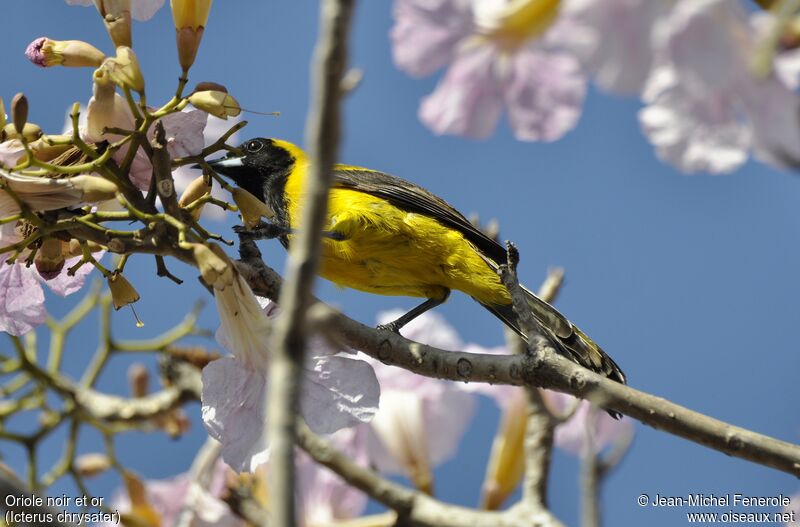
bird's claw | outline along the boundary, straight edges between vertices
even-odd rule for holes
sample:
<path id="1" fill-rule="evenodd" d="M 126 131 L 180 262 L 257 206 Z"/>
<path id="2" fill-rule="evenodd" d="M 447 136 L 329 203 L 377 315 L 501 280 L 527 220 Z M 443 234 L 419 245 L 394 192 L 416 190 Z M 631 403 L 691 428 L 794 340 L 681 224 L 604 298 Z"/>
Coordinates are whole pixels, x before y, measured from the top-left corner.
<path id="1" fill-rule="evenodd" d="M 399 335 L 399 328 L 396 321 L 385 324 L 380 324 L 375 327 L 379 331 L 389 331 L 395 333 Z"/>
<path id="2" fill-rule="evenodd" d="M 237 225 L 232 228 L 240 237 L 243 236 L 252 239 L 272 239 L 278 237 L 287 233 L 287 229 L 273 223 L 260 221 L 255 227 L 249 229 L 243 225 Z"/>

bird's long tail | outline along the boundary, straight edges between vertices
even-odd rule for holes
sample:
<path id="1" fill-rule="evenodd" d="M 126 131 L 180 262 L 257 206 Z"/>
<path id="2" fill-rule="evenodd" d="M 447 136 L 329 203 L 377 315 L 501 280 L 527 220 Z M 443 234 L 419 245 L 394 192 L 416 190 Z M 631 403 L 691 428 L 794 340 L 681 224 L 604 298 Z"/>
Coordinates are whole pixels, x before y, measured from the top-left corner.
<path id="1" fill-rule="evenodd" d="M 612 358 L 608 355 L 594 342 L 550 304 L 542 300 L 527 289 L 523 287 L 527 302 L 543 334 L 549 338 L 558 351 L 573 361 L 582 366 L 615 381 L 625 384 L 627 379 L 622 371 Z M 522 337 L 527 338 L 520 326 L 518 318 L 511 304 L 505 305 L 482 303 L 480 303 Z"/>

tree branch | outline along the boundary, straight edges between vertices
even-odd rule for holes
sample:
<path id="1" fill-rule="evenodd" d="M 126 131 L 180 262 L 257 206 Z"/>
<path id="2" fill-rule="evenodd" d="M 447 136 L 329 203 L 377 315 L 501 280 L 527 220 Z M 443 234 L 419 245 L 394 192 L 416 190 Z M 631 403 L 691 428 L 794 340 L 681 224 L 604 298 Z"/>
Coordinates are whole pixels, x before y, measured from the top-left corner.
<path id="1" fill-rule="evenodd" d="M 327 220 L 327 204 L 332 168 L 336 160 L 340 136 L 340 112 L 341 82 L 347 62 L 347 40 L 354 0 L 324 0 L 321 5 L 320 18 L 320 33 L 314 54 L 312 70 L 312 97 L 307 126 L 307 142 L 311 164 L 306 183 L 300 231 L 292 243 L 288 258 L 286 286 L 278 301 L 285 313 L 276 323 L 270 364 L 267 400 L 269 420 L 268 435 L 271 453 L 269 484 L 271 495 L 271 524 L 275 527 L 291 527 L 295 525 L 294 428 L 300 389 L 300 380 L 306 336 L 306 314 L 312 301 L 311 292 L 320 257 L 321 232 Z"/>
<path id="2" fill-rule="evenodd" d="M 443 503 L 422 492 L 409 489 L 382 477 L 370 470 L 360 466 L 325 440 L 312 433 L 304 423 L 297 421 L 297 442 L 314 460 L 334 471 L 350 484 L 397 512 L 398 516 L 397 525 L 407 525 L 438 527 L 548 527 L 559 524 L 553 524 L 549 512 L 540 510 L 534 511 L 527 507 L 518 505 L 502 512 L 481 511 Z"/>
<path id="3" fill-rule="evenodd" d="M 399 335 L 381 332 L 352 320 L 318 300 L 312 307 L 315 322 L 327 325 L 340 336 L 342 342 L 390 365 L 396 365 L 425 376 L 464 382 L 480 382 L 549 388 L 589 400 L 600 406 L 618 411 L 653 427 L 730 455 L 795 475 L 800 477 L 800 448 L 796 445 L 720 421 L 658 397 L 609 380 L 579 366 L 549 350 L 532 357 L 477 354 L 442 350 L 410 341 Z M 246 248 L 246 259 L 236 263 L 238 268 L 256 294 L 275 299 L 281 283 L 280 276 L 261 261 L 259 251 Z"/>

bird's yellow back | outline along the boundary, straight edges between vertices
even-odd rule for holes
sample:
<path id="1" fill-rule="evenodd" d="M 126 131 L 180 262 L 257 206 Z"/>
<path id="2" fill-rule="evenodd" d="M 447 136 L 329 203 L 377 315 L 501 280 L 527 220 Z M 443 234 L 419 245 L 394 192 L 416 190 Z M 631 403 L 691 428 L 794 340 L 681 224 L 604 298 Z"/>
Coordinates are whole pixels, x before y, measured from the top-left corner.
<path id="1" fill-rule="evenodd" d="M 428 216 L 404 210 L 382 198 L 348 188 L 333 188 L 330 193 L 326 230 L 342 235 L 342 240 L 324 239 L 320 274 L 336 284 L 376 294 L 430 298 L 444 298 L 449 289 L 459 290 L 485 303 L 510 304 L 510 297 L 495 272 L 461 233 Z M 309 164 L 305 152 L 290 143 L 275 141 L 278 145 L 288 150 L 295 159 L 294 165 L 285 185 L 285 196 L 289 224 L 294 228 L 300 228 L 301 206 Z M 337 165 L 336 169 L 367 170 L 359 167 Z"/>

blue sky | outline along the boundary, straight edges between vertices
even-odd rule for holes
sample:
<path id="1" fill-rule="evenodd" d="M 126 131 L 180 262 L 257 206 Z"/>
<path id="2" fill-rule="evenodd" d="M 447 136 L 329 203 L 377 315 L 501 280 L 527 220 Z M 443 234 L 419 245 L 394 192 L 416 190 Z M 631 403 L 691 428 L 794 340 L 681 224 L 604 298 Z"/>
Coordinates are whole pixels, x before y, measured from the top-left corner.
<path id="1" fill-rule="evenodd" d="M 359 2 L 353 35 L 351 64 L 364 70 L 364 81 L 346 102 L 341 161 L 376 168 L 413 181 L 442 196 L 463 212 L 499 220 L 503 238 L 515 241 L 521 252 L 520 278 L 535 289 L 553 264 L 566 268 L 566 284 L 556 305 L 613 356 L 626 372 L 631 385 L 723 420 L 796 443 L 800 437 L 797 343 L 800 253 L 798 246 L 800 181 L 796 174 L 778 172 L 753 162 L 731 176 L 683 175 L 658 161 L 637 124 L 638 102 L 591 91 L 578 127 L 556 144 L 530 144 L 514 140 L 504 122 L 487 142 L 434 136 L 415 117 L 420 98 L 433 90 L 438 76 L 416 81 L 394 68 L 388 35 L 392 22 L 389 2 Z M 216 2 L 191 80 L 223 82 L 246 109 L 281 112 L 280 118 L 251 115 L 243 136 L 274 136 L 302 143 L 308 96 L 308 63 L 317 31 L 316 2 Z M 638 494 L 739 493 L 768 496 L 798 492 L 800 485 L 793 477 L 715 452 L 640 425 L 631 453 L 603 490 L 603 511 L 609 525 L 669 526 L 682 523 L 684 509 L 643 509 L 635 504 Z M 0 47 L 0 95 L 7 101 L 19 90 L 28 94 L 32 120 L 53 133 L 61 129 L 65 112 L 73 101 L 87 102 L 91 93 L 90 70 L 40 70 L 22 57 L 26 44 L 42 34 L 57 39 L 83 38 L 110 53 L 112 47 L 94 9 L 71 7 L 60 1 L 35 2 L 8 0 L 4 4 L 4 46 Z M 188 282 L 182 288 L 155 276 L 153 262 L 145 258 L 130 261 L 131 277 L 143 297 L 137 308 L 147 326 L 136 332 L 127 310 L 115 316 L 115 328 L 122 337 L 149 336 L 178 322 L 190 302 L 206 296 L 186 266 L 172 266 Z M 440 498 L 467 505 L 476 503 L 497 415 L 492 403 L 483 401 L 458 458 L 436 471 Z M 189 436 L 173 444 L 154 434 L 130 434 L 117 441 L 122 459 L 148 477 L 164 477 L 187 469 L 195 449 L 205 440 L 197 405 L 187 407 L 195 427 Z M 134 45 L 145 74 L 150 103 L 168 99 L 179 75 L 170 15 L 163 9 L 152 21 L 134 26 Z M 502 343 L 502 328 L 492 315 L 458 292 L 440 310 L 465 340 L 489 346 Z M 355 319 L 372 324 L 379 310 L 414 305 L 415 299 L 378 297 L 340 289 L 320 280 L 317 293 Z M 555 456 L 550 494 L 553 511 L 569 525 L 578 524 L 577 461 L 560 453 Z M 90 317 L 71 342 L 68 372 L 77 377 L 94 349 L 95 319 Z M 117 390 L 131 357 L 119 357 L 100 381 L 102 389 Z M 261 245 L 268 263 L 280 269 L 286 255 L 276 242 Z M 0 442 L 0 455 L 19 468 L 21 451 Z M 97 493 L 110 497 L 116 481 L 107 477 L 95 481 Z M 62 445 L 57 436 L 43 453 L 42 464 L 57 457 Z M 82 450 L 100 449 L 99 437 L 85 434 Z M 54 314 L 63 313 L 75 298 L 49 303 Z M 217 328 L 212 306 L 201 316 L 204 327 Z M 218 232 L 229 233 L 229 224 L 212 225 Z"/>

